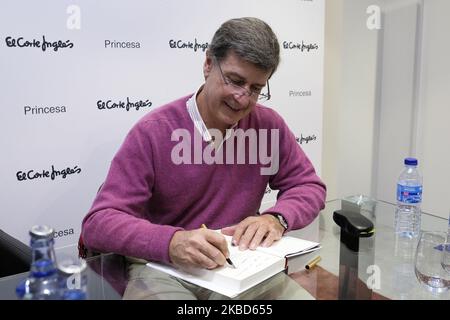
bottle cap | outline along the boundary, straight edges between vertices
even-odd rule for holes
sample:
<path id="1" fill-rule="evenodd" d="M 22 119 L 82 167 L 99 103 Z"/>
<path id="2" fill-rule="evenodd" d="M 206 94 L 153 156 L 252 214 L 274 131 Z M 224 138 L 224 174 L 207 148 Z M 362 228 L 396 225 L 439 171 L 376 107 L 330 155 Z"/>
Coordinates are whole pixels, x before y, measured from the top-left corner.
<path id="1" fill-rule="evenodd" d="M 404 163 L 406 165 L 410 165 L 417 166 L 418 162 L 419 161 L 415 158 L 405 158 Z"/>
<path id="2" fill-rule="evenodd" d="M 42 238 L 40 239 L 48 238 L 52 238 L 53 236 L 54 231 L 53 228 L 51 228 L 45 225 L 36 225 L 32 227 L 29 233 L 30 233 L 30 235 L 36 238 Z"/>

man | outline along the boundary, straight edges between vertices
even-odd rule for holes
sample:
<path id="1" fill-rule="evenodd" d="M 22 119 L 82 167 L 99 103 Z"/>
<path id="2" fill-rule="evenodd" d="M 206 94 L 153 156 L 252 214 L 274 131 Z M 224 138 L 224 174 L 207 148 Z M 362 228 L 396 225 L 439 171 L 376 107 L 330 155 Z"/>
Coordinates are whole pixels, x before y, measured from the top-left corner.
<path id="1" fill-rule="evenodd" d="M 279 61 L 279 43 L 271 28 L 264 22 L 254 17 L 228 20 L 216 32 L 207 51 L 203 69 L 205 82 L 196 92 L 159 108 L 145 116 L 132 128 L 112 162 L 109 173 L 88 214 L 83 221 L 82 234 L 86 247 L 95 251 L 108 252 L 175 265 L 182 268 L 196 267 L 212 269 L 225 264 L 229 254 L 223 235 L 208 229 L 220 229 L 225 234 L 233 236 L 233 243 L 242 250 L 254 249 L 258 246 L 269 246 L 287 231 L 302 228 L 309 224 L 324 206 L 325 186 L 317 176 L 313 167 L 283 120 L 275 111 L 257 104 L 259 98 L 270 98 L 269 79 L 277 68 Z M 258 213 L 267 185 L 279 191 L 277 202 L 271 209 Z M 262 156 L 268 147 L 270 151 L 270 169 Z M 214 161 L 205 159 L 214 154 Z M 261 156 L 255 164 L 255 154 Z M 209 228 L 199 228 L 205 223 Z"/>

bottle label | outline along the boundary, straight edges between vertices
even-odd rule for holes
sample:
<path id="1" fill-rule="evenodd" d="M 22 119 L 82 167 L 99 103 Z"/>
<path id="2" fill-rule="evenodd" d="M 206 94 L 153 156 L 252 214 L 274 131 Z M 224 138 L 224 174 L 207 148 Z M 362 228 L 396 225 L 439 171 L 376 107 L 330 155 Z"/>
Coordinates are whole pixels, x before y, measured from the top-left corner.
<path id="1" fill-rule="evenodd" d="M 422 199 L 422 186 L 406 186 L 398 184 L 397 185 L 397 201 L 405 203 L 415 204 L 417 203 L 421 203 Z"/>

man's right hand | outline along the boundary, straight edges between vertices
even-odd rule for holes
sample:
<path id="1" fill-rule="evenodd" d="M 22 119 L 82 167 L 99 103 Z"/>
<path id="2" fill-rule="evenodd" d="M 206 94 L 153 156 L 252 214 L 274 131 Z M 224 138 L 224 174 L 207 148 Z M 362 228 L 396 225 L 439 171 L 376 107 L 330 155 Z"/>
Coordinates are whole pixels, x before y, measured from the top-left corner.
<path id="1" fill-rule="evenodd" d="M 173 264 L 183 268 L 196 267 L 209 269 L 213 269 L 226 263 L 226 257 L 229 257 L 227 243 L 224 236 L 212 230 L 204 229 L 202 228 L 190 231 L 179 231 L 175 232 L 169 245 L 169 256 Z"/>

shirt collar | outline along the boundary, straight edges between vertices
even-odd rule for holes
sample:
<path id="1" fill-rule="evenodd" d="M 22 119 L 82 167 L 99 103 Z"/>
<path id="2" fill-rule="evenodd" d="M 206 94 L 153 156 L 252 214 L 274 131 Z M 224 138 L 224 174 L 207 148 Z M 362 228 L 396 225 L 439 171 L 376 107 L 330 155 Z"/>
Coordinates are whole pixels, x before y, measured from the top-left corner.
<path id="1" fill-rule="evenodd" d="M 204 85 L 201 85 L 194 94 L 190 97 L 186 103 L 187 109 L 191 119 L 193 122 L 195 127 L 199 132 L 202 136 L 203 140 L 206 142 L 211 142 L 212 138 L 202 118 L 200 113 L 196 102 L 196 98 L 198 94 L 202 89 Z M 233 130 L 227 129 L 225 135 L 225 136 L 222 142 L 226 140 L 231 137 Z M 234 123 L 230 129 L 236 128 L 237 124 L 238 123 Z"/>

